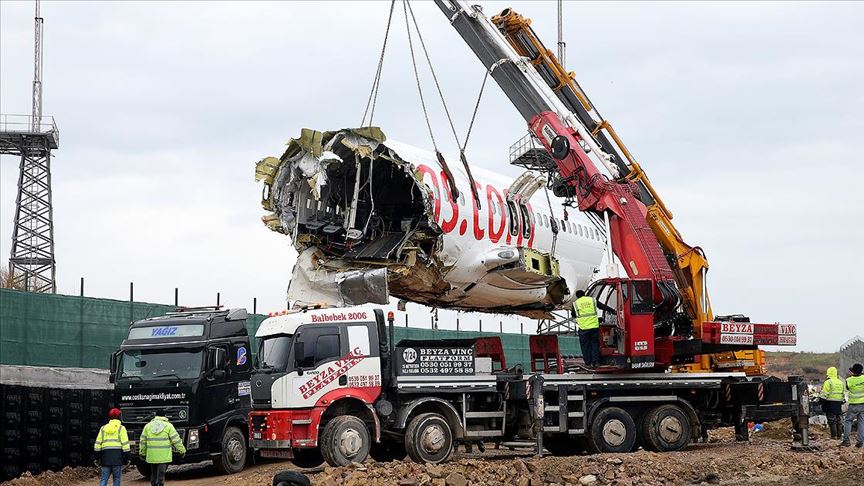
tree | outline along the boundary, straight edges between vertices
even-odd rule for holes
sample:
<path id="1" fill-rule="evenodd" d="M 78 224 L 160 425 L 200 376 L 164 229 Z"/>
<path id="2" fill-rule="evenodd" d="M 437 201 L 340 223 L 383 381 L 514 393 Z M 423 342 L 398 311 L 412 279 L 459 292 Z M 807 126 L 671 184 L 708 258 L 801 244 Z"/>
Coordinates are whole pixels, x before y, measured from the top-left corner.
<path id="1" fill-rule="evenodd" d="M 22 282 L 16 282 L 14 273 L 11 269 L 11 266 L 8 265 L 4 267 L 0 267 L 0 288 L 7 288 L 17 290 L 25 290 L 24 286 Z"/>

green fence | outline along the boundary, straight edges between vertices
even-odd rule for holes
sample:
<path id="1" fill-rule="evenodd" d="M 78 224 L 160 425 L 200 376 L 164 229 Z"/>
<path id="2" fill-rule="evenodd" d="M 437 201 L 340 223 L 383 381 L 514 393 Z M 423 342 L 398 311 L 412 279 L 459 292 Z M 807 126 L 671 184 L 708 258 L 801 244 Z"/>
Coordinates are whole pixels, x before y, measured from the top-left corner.
<path id="1" fill-rule="evenodd" d="M 0 288 L 0 364 L 42 366 L 108 368 L 110 354 L 115 351 L 126 334 L 131 321 L 162 315 L 176 308 L 168 305 L 50 294 L 39 294 Z M 436 339 L 467 338 L 486 336 L 501 336 L 508 367 L 520 363 L 529 366 L 528 335 L 519 334 L 425 329 L 409 327 L 395 327 L 396 339 Z M 572 337 L 560 337 L 561 354 L 580 355 L 577 338 Z M 249 315 L 248 327 L 251 336 L 266 316 Z M 257 346 L 253 342 L 253 353 Z"/>

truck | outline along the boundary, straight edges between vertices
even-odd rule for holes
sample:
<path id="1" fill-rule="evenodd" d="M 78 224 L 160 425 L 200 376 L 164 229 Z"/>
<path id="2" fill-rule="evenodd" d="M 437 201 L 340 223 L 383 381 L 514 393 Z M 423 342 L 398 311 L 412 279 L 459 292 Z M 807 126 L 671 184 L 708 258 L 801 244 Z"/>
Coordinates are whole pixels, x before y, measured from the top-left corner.
<path id="1" fill-rule="evenodd" d="M 249 415 L 251 446 L 263 456 L 292 459 L 302 467 L 323 460 L 334 466 L 364 461 L 368 456 L 380 461 L 409 457 L 417 463 L 440 463 L 449 460 L 457 444 L 477 445 L 481 450 L 488 441 L 507 447 L 531 447 L 538 453 L 569 455 L 583 451 L 628 452 L 640 447 L 657 451 L 675 451 L 706 437 L 708 429 L 734 425 L 738 439 L 747 440 L 747 422 L 792 417 L 799 446 L 808 446 L 807 421 L 809 411 L 805 384 L 799 379 L 782 380 L 765 377 L 749 377 L 743 372 L 682 373 L 632 372 L 627 373 L 577 372 L 567 368 L 555 335 L 530 335 L 531 365 L 493 369 L 492 362 L 500 360 L 501 346 L 479 345 L 472 339 L 417 340 L 394 341 L 394 312 L 380 306 L 339 308 L 307 308 L 289 311 L 264 320 L 255 335 L 260 347 L 252 377 L 252 410 Z M 640 305 L 625 299 L 620 305 Z"/>
<path id="2" fill-rule="evenodd" d="M 137 455 L 138 441 L 144 427 L 157 412 L 165 415 L 175 426 L 187 450 L 184 457 L 174 456 L 174 463 L 193 463 L 211 460 L 220 473 L 230 474 L 242 471 L 247 461 L 248 414 L 251 409 L 250 379 L 252 366 L 252 353 L 247 327 L 247 311 L 241 308 L 225 309 L 218 307 L 183 308 L 165 315 L 132 322 L 119 348 L 111 357 L 109 380 L 113 383 L 113 401 L 123 414 L 121 418 L 128 431 L 134 464 L 143 475 L 149 476 L 149 467 Z"/>

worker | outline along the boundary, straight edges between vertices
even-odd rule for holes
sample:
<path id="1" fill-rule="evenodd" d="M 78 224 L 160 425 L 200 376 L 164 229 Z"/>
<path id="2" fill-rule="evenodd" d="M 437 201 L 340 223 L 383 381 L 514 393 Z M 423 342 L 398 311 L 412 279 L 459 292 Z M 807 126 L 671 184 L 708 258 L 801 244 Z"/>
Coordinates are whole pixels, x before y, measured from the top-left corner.
<path id="1" fill-rule="evenodd" d="M 185 455 L 186 450 L 178 433 L 175 428 L 165 416 L 163 410 L 156 410 L 152 419 L 144 428 L 141 435 L 139 447 L 139 453 L 141 457 L 150 467 L 150 478 L 151 486 L 163 486 L 168 464 L 172 462 L 173 458 L 172 450 L 177 452 L 181 457 Z"/>
<path id="2" fill-rule="evenodd" d="M 823 384 L 819 395 L 822 409 L 826 416 L 829 427 L 831 438 L 839 440 L 842 436 L 841 428 L 842 414 L 842 407 L 844 400 L 844 386 L 843 382 L 838 376 L 837 368 L 832 366 L 826 369 L 826 374 L 827 378 Z"/>
<path id="3" fill-rule="evenodd" d="M 597 304 L 594 298 L 587 296 L 583 290 L 577 290 L 575 294 L 574 310 L 579 331 L 580 346 L 582 353 L 584 363 L 587 368 L 594 368 L 598 366 L 600 360 L 599 319 L 597 309 L 598 307 L 607 312 L 616 312 L 612 308 L 603 304 Z"/>
<path id="4" fill-rule="evenodd" d="M 849 370 L 851 376 L 847 376 L 846 381 L 846 388 L 848 392 L 848 407 L 844 427 L 842 446 L 849 446 L 853 421 L 857 418 L 857 434 L 856 447 L 860 448 L 864 447 L 864 377 L 862 374 L 864 367 L 861 363 L 855 363 Z"/>
<path id="5" fill-rule="evenodd" d="M 101 468 L 100 486 L 107 486 L 109 476 L 113 481 L 113 486 L 121 486 L 122 466 L 128 463 L 130 454 L 130 446 L 127 431 L 120 421 L 121 411 L 116 408 L 111 408 L 108 413 L 109 422 L 100 428 L 94 446 L 94 452 L 96 452 L 96 462 Z"/>

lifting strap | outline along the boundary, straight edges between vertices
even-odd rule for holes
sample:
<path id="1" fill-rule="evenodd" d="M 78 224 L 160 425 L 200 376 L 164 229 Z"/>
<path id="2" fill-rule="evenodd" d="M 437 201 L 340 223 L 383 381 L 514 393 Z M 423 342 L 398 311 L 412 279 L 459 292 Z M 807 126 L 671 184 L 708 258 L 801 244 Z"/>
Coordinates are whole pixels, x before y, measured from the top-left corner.
<path id="1" fill-rule="evenodd" d="M 372 86 L 365 110 L 359 127 L 365 127 L 367 114 L 369 114 L 369 122 L 368 126 L 372 126 L 372 122 L 376 105 L 384 59 L 395 5 L 395 0 L 391 0 L 387 24 L 383 43 L 376 72 L 374 77 Z M 371 105 L 371 114 L 370 112 Z"/>

